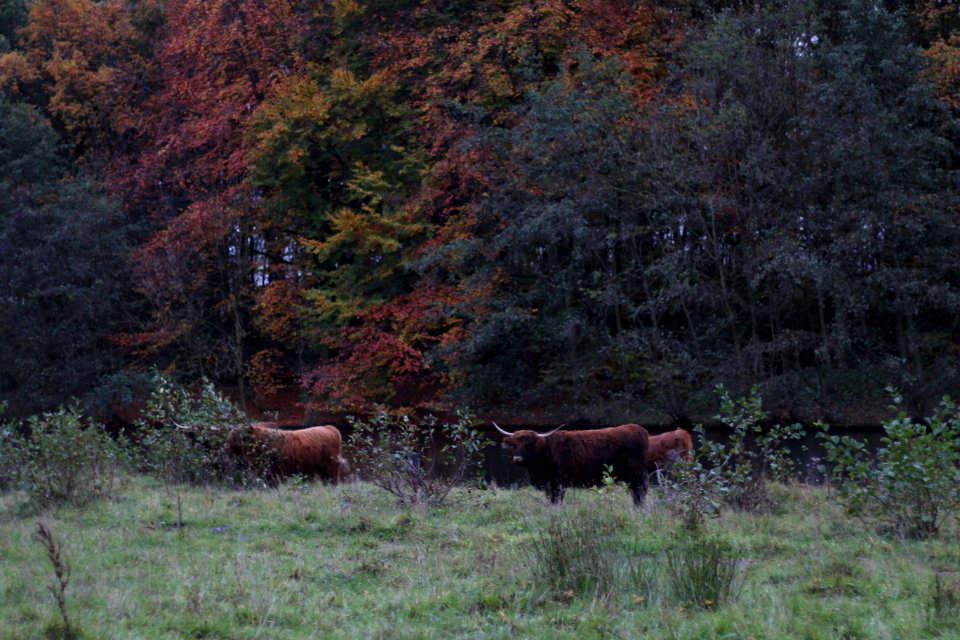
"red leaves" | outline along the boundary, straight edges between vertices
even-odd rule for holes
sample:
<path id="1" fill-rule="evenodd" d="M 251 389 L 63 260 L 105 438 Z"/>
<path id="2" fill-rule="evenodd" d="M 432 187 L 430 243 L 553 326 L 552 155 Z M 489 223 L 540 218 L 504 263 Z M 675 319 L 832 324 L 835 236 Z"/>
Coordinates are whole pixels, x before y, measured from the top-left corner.
<path id="1" fill-rule="evenodd" d="M 154 305 L 153 323 L 142 339 L 177 337 L 171 344 L 186 351 L 186 358 L 201 362 L 208 357 L 235 360 L 249 329 L 246 319 L 255 308 L 256 272 L 267 278 L 262 256 L 253 247 L 266 241 L 254 215 L 259 194 L 245 187 L 249 151 L 245 131 L 248 122 L 271 88 L 302 64 L 294 42 L 303 34 L 305 15 L 298 13 L 296 5 L 280 0 L 174 0 L 164 5 L 165 25 L 155 33 L 153 93 L 138 103 L 128 104 L 122 119 L 135 127 L 130 151 L 114 159 L 111 185 L 135 217 L 150 217 L 159 228 L 135 254 L 140 289 Z M 278 328 L 283 324 L 273 317 L 263 325 Z M 229 366 L 239 374 L 237 363 Z M 202 348 L 207 353 L 190 353 Z"/>
<path id="2" fill-rule="evenodd" d="M 301 31 L 302 16 L 295 13 L 292 5 L 280 0 L 177 0 L 165 4 L 166 24 L 154 46 L 158 89 L 140 105 L 132 105 L 125 118 L 136 125 L 140 143 L 130 156 L 114 164 L 119 174 L 115 186 L 121 189 L 129 207 L 146 209 L 152 216 L 168 219 L 183 208 L 182 200 L 193 201 L 226 196 L 243 179 L 246 169 L 244 126 L 271 86 L 302 64 L 292 43 Z M 171 200 L 160 195 L 171 191 L 180 192 L 180 197 Z"/>
<path id="3" fill-rule="evenodd" d="M 306 377 L 305 381 L 311 394 L 324 399 L 328 406 L 367 412 L 379 403 L 394 406 L 423 406 L 441 399 L 453 380 L 442 362 L 432 362 L 426 354 L 429 348 L 457 340 L 462 334 L 459 314 L 469 302 L 468 298 L 451 287 L 440 286 L 417 291 L 381 305 L 376 305 L 360 315 L 359 326 L 345 328 L 325 341 L 340 354 L 332 363 L 318 368 Z"/>

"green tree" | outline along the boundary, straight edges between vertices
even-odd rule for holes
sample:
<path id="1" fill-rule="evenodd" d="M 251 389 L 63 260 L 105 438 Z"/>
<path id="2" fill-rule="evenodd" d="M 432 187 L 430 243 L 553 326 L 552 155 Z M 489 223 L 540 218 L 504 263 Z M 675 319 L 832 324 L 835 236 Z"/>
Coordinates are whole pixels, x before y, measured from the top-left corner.
<path id="1" fill-rule="evenodd" d="M 924 398 L 954 372 L 950 354 L 957 335 L 948 318 L 957 315 L 955 261 L 948 247 L 955 245 L 957 228 L 950 214 L 957 177 L 948 171 L 949 145 L 942 131 L 950 121 L 924 77 L 918 50 L 911 46 L 902 17 L 867 2 L 856 1 L 830 7 L 795 1 L 717 17 L 691 47 L 680 70 L 677 99 L 689 105 L 666 130 L 674 133 L 666 149 L 671 167 L 661 191 L 683 225 L 683 250 L 667 255 L 660 271 L 689 293 L 669 304 L 675 317 L 690 317 L 690 339 L 706 357 L 706 370 L 737 385 L 764 381 L 774 403 L 860 393 L 881 394 L 883 380 L 894 380 Z"/>
<path id="2" fill-rule="evenodd" d="M 128 298 L 125 254 L 127 232 L 118 207 L 88 182 L 65 174 L 55 134 L 30 108 L 0 101 L 0 322 L 7 335 L 0 343 L 0 395 L 9 399 L 12 411 L 20 412 L 50 407 L 90 388 L 100 376 L 121 366 L 107 338 L 121 324 Z"/>
<path id="3" fill-rule="evenodd" d="M 26 23 L 27 11 L 26 3 L 22 0 L 0 0 L 0 54 L 9 51 L 16 39 L 16 31 Z"/>

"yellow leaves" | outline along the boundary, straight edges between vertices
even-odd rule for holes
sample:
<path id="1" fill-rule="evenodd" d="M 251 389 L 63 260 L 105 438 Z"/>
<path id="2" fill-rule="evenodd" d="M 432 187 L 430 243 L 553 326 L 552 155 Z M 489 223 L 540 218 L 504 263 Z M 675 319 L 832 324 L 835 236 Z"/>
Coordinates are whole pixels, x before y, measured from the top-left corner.
<path id="1" fill-rule="evenodd" d="M 947 40 L 942 39 L 933 43 L 925 53 L 931 63 L 929 69 L 929 76 L 939 89 L 941 98 L 954 109 L 960 109 L 960 35 L 953 35 Z"/>
<path id="2" fill-rule="evenodd" d="M 304 165 L 309 159 L 308 144 L 314 139 L 323 139 L 332 122 L 332 103 L 311 74 L 296 74 L 285 78 L 276 88 L 270 99 L 261 105 L 249 123 L 248 135 L 254 143 L 250 153 L 250 161 L 255 164 L 262 160 L 268 160 L 263 167 L 271 179 L 278 179 L 291 173 L 300 175 L 308 168 Z"/>
<path id="3" fill-rule="evenodd" d="M 394 108 L 393 99 L 397 89 L 395 81 L 384 70 L 374 73 L 364 80 L 359 80 L 353 72 L 345 68 L 334 68 L 329 77 L 331 95 L 345 109 L 346 113 L 352 116 L 362 113 L 369 117 L 379 117 L 381 113 L 390 113 Z M 356 118 L 357 126 L 363 126 L 363 118 Z"/>
<path id="4" fill-rule="evenodd" d="M 385 216 L 369 211 L 361 213 L 349 208 L 341 208 L 331 216 L 330 222 L 335 231 L 325 240 L 321 241 L 304 240 L 305 246 L 323 259 L 329 259 L 345 248 L 349 248 L 352 253 L 372 257 L 377 260 L 376 256 L 381 256 L 398 251 L 402 245 L 390 232 L 397 225 Z"/>
<path id="5" fill-rule="evenodd" d="M 307 151 L 301 147 L 295 146 L 291 146 L 286 153 L 289 163 L 298 166 L 302 166 L 302 161 Z"/>
<path id="6" fill-rule="evenodd" d="M 286 133 L 295 128 L 292 124 L 297 122 L 317 126 L 325 125 L 329 119 L 332 106 L 331 102 L 311 75 L 303 74 L 288 77 L 278 86 L 272 98 L 261 106 L 255 119 L 255 123 L 262 124 L 269 123 L 274 133 Z"/>
<path id="7" fill-rule="evenodd" d="M 7 89 L 15 93 L 20 91 L 22 85 L 34 82 L 39 78 L 38 71 L 21 52 L 9 52 L 0 55 L 0 88 Z"/>
<path id="8" fill-rule="evenodd" d="M 333 19 L 341 28 L 351 20 L 363 14 L 364 8 L 355 0 L 332 0 L 331 4 L 333 11 Z"/>
<path id="9" fill-rule="evenodd" d="M 307 65 L 306 72 L 286 77 L 275 89 L 271 97 L 258 110 L 250 123 L 250 132 L 255 144 L 252 160 L 274 155 L 279 163 L 301 168 L 311 146 L 327 148 L 361 140 L 370 133 L 369 119 L 379 117 L 387 112 L 396 87 L 382 72 L 360 81 L 349 69 L 335 68 L 327 74 L 318 64 Z"/>
<path id="10" fill-rule="evenodd" d="M 124 92 L 118 85 L 120 67 L 136 67 L 137 61 L 135 42 L 137 37 L 124 3 L 119 0 L 37 0 L 30 4 L 28 23 L 19 33 L 22 52 L 5 54 L 0 59 L 0 85 L 17 90 L 20 84 L 39 81 L 48 95 L 50 112 L 60 118 L 77 143 L 86 144 L 111 128 L 116 104 L 124 97 Z"/>
<path id="11" fill-rule="evenodd" d="M 499 69 L 492 69 L 486 79 L 486 83 L 487 87 L 492 94 L 499 98 L 507 98 L 514 97 L 517 93 L 513 83 L 506 73 Z"/>
<path id="12" fill-rule="evenodd" d="M 356 316 L 358 309 L 363 308 L 364 300 L 356 297 L 343 294 L 337 295 L 332 295 L 320 289 L 313 289 L 305 292 L 304 296 L 307 303 L 307 317 L 317 323 L 324 323 L 333 322 L 337 324 L 343 324 Z"/>

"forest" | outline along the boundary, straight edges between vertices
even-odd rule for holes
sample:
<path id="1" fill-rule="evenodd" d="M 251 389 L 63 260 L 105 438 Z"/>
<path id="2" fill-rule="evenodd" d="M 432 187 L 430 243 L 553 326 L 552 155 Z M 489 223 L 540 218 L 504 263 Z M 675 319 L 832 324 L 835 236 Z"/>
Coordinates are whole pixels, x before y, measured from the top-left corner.
<path id="1" fill-rule="evenodd" d="M 78 399 L 101 417 L 136 394 L 155 369 L 186 383 L 204 379 L 229 390 L 247 410 L 289 410 L 296 402 L 319 412 L 446 411 L 463 406 L 528 422 L 692 421 L 713 410 L 713 388 L 759 389 L 775 417 L 853 425 L 880 422 L 891 385 L 920 413 L 960 384 L 960 226 L 957 185 L 960 102 L 960 13 L 954 0 L 775 0 L 479 0 L 0 0 L 0 400 L 20 416 Z"/>

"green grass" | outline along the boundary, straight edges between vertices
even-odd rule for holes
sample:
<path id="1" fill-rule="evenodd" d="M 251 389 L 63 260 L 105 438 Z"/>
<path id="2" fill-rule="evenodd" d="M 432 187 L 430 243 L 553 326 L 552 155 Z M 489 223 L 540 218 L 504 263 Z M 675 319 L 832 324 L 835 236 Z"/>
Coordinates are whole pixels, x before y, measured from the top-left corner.
<path id="1" fill-rule="evenodd" d="M 73 570 L 65 601 L 73 624 L 85 638 L 751 638 L 853 639 L 960 638 L 960 617 L 934 608 L 934 572 L 948 588 L 960 588 L 960 539 L 955 521 L 938 541 L 904 542 L 878 536 L 847 517 L 823 488 L 778 488 L 783 507 L 769 516 L 728 513 L 707 524 L 707 535 L 720 536 L 738 549 L 743 583 L 736 601 L 699 608 L 685 607 L 672 596 L 664 552 L 684 534 L 652 493 L 645 511 L 633 511 L 626 491 L 572 490 L 559 510 L 533 489 L 477 491 L 457 505 L 433 509 L 399 509 L 390 496 L 366 484 L 290 486 L 270 490 L 238 492 L 199 488 L 184 491 L 184 528 L 177 528 L 174 496 L 153 481 L 134 477 L 122 499 L 34 512 L 21 494 L 0 495 L 0 639 L 56 637 L 60 621 L 55 600 L 47 589 L 54 577 L 43 547 L 32 535 L 42 520 L 59 540 Z M 597 552 L 612 556 L 615 577 L 604 576 L 603 588 L 566 588 L 561 578 L 544 580 L 532 548 L 558 521 L 593 531 Z"/>

